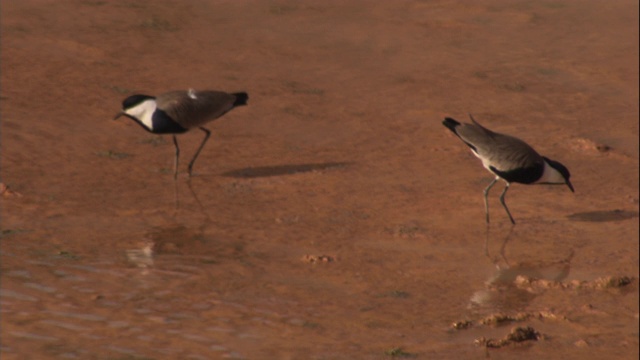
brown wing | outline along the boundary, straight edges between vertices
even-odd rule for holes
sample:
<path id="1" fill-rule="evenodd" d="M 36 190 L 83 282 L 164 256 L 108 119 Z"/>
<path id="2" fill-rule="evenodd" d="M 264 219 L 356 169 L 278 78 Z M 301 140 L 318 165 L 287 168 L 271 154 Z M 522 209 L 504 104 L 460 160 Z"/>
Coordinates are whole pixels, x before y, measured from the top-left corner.
<path id="1" fill-rule="evenodd" d="M 495 143 L 489 154 L 488 158 L 493 166 L 500 171 L 505 172 L 520 168 L 540 167 L 543 163 L 543 158 L 529 145 L 520 139 L 507 135 L 494 133 Z"/>
<path id="2" fill-rule="evenodd" d="M 507 135 L 494 132 L 484 127 L 472 119 L 473 123 L 469 124 L 461 124 L 455 131 L 461 139 L 472 147 L 478 155 L 486 159 L 496 168 L 501 171 L 509 171 L 515 168 L 536 166 L 542 164 L 543 159 L 532 147 L 520 139 Z"/>
<path id="3" fill-rule="evenodd" d="M 216 119 L 224 114 L 228 111 L 233 108 L 236 97 L 229 93 L 218 91 L 173 91 L 162 94 L 156 98 L 157 108 L 164 111 L 169 116 L 183 127 L 188 129 L 194 127 L 201 126 L 206 123 Z"/>

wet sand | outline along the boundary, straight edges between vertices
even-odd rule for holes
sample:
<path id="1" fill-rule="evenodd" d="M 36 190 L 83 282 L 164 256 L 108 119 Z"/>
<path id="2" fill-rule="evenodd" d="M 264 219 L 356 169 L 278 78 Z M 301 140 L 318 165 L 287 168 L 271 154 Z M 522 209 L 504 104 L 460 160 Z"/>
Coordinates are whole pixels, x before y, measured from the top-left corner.
<path id="1" fill-rule="evenodd" d="M 3 359 L 366 359 L 411 358 L 634 359 L 638 357 L 639 196 L 638 135 L 638 3 L 633 1 L 484 1 L 331 2 L 257 1 L 31 1 L 3 1 L 1 16 L 1 182 L 9 187 L 2 195 L 0 354 Z M 512 227 L 498 200 L 498 186 L 491 195 L 491 228 L 485 226 L 482 190 L 492 179 L 465 145 L 440 124 L 445 115 L 467 122 L 467 112 L 491 129 L 521 137 L 547 156 L 569 166 L 576 194 L 561 186 L 512 186 L 506 199 L 518 225 Z M 209 126 L 213 135 L 195 165 L 193 179 L 186 181 L 186 163 L 202 138 L 199 131 L 180 136 L 183 164 L 177 184 L 173 179 L 173 145 L 170 138 L 149 134 L 127 119 L 111 121 L 126 95 L 189 88 L 249 92 L 249 106 L 235 109 Z"/>

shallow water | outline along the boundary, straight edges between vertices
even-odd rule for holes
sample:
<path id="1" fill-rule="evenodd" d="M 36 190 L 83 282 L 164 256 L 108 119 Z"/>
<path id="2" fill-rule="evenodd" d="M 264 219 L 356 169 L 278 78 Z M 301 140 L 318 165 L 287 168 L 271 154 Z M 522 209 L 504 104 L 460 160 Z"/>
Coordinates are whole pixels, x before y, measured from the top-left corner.
<path id="1" fill-rule="evenodd" d="M 589 359 L 638 357 L 638 32 L 638 2 L 591 3 L 569 1 L 560 3 L 493 1 L 477 4 L 437 1 L 326 3 L 205 2 L 175 3 L 171 1 L 125 3 L 93 1 L 51 2 L 33 0 L 3 3 L 0 24 L 3 35 L 1 56 L 2 182 L 10 188 L 2 194 L 0 258 L 0 354 L 3 359 L 317 359 L 458 358 Z M 173 182 L 173 143 L 145 132 L 129 121 L 110 121 L 125 96 L 139 92 L 152 94 L 173 88 L 208 88 L 250 92 L 249 106 L 234 110 L 209 126 L 213 135 L 194 166 L 194 177 L 188 182 L 184 168 Z M 562 187 L 513 185 L 506 199 L 518 225 L 512 227 L 495 194 L 491 194 L 491 227 L 485 225 L 482 191 L 492 179 L 463 144 L 440 125 L 444 115 L 464 120 L 467 112 L 492 129 L 522 137 L 542 153 L 569 166 L 576 194 Z M 543 337 L 490 350 L 475 344 L 476 339 L 503 339 L 515 327 L 532 327 Z M 202 136 L 188 133 L 179 139 L 183 156 L 191 156 Z M 617 286 L 601 286 L 610 277 L 620 280 Z"/>

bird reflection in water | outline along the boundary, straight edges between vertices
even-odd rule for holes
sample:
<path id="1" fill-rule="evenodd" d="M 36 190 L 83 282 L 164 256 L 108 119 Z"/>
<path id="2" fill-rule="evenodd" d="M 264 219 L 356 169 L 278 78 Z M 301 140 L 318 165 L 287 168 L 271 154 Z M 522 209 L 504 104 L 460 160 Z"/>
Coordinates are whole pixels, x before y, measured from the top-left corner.
<path id="1" fill-rule="evenodd" d="M 517 286 L 518 277 L 554 281 L 561 281 L 567 278 L 570 272 L 574 252 L 572 250 L 564 259 L 552 261 L 544 261 L 511 263 L 506 254 L 506 248 L 514 233 L 514 227 L 511 227 L 501 242 L 498 253 L 492 256 L 489 246 L 491 229 L 487 224 L 486 229 L 485 254 L 495 268 L 495 270 L 484 283 L 483 289 L 476 291 L 471 297 L 469 307 L 485 309 L 492 311 L 523 311 L 531 301 L 538 295 Z"/>

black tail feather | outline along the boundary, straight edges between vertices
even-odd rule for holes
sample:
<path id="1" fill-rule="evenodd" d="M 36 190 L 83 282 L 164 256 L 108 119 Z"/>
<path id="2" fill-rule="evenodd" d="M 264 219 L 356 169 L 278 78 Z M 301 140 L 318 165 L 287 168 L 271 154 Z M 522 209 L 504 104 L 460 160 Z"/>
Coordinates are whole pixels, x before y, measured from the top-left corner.
<path id="1" fill-rule="evenodd" d="M 245 92 L 239 92 L 237 93 L 232 93 L 236 98 L 236 99 L 233 105 L 234 107 L 239 106 L 247 105 L 248 98 L 248 94 Z"/>
<path id="2" fill-rule="evenodd" d="M 456 127 L 461 125 L 461 123 L 452 118 L 448 117 L 446 117 L 442 124 L 453 132 L 456 133 Z"/>

